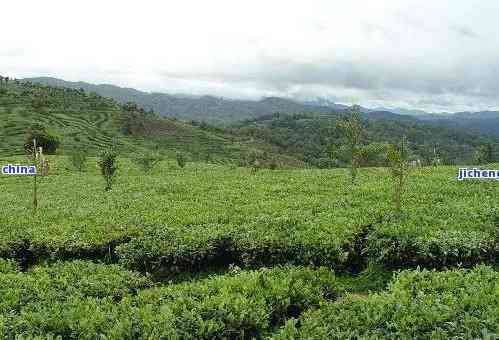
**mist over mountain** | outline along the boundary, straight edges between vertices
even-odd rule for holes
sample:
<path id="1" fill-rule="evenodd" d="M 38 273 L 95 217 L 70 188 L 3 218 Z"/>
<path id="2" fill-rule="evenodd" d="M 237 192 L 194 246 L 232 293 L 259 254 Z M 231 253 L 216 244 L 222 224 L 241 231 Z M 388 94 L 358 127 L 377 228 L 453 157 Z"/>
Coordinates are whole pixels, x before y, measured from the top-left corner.
<path id="1" fill-rule="evenodd" d="M 418 119 L 435 124 L 450 127 L 465 129 L 470 132 L 484 134 L 499 137 L 499 111 L 483 111 L 479 112 L 460 112 L 446 115 L 442 114 L 430 114 L 418 116 Z"/>

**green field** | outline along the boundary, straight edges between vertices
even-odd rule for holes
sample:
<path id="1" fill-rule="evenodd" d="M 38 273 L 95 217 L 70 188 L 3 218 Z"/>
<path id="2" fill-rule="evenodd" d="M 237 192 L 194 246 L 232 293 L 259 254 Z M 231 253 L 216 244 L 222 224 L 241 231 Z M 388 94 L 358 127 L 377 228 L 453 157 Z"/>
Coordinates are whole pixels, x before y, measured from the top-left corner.
<path id="1" fill-rule="evenodd" d="M 58 334 L 65 338 L 97 338 L 103 334 L 110 338 L 244 338 L 274 336 L 308 338 L 313 334 L 326 338 L 344 338 L 360 336 L 401 338 L 417 334 L 424 338 L 433 337 L 431 329 L 443 327 L 434 337 L 498 335 L 497 302 L 499 291 L 497 276 L 499 191 L 496 181 L 456 181 L 457 167 L 430 167 L 411 170 L 401 216 L 393 214 L 392 185 L 387 168 L 362 168 L 357 184 L 351 185 L 347 169 L 259 170 L 191 162 L 182 170 L 171 160 L 162 161 L 150 175 L 143 175 L 130 159 L 120 158 L 118 177 L 112 191 L 106 192 L 94 158 L 90 159 L 84 172 L 74 172 L 67 157 L 50 156 L 51 173 L 39 180 L 39 209 L 34 218 L 31 211 L 32 177 L 0 175 L 2 202 L 0 209 L 0 254 L 6 261 L 0 262 L 0 291 L 5 297 L 0 310 L 0 331 L 6 337 Z M 415 298 L 429 314 L 428 318 L 406 320 L 392 313 L 394 308 L 410 315 Z M 477 290 L 477 294 L 493 297 L 460 303 L 470 295 L 462 289 Z M 396 277 L 386 292 L 385 285 L 395 270 L 411 269 Z M 450 308 L 455 309 L 456 320 L 465 320 L 464 325 L 452 319 L 454 314 L 431 315 Z M 472 267 L 480 262 L 488 266 L 469 273 L 456 267 Z M 431 290 L 421 297 L 407 296 L 405 292 L 425 292 L 425 284 Z M 23 158 L 6 157 L 0 163 L 23 163 Z M 413 271 L 417 266 L 444 271 L 440 272 Z M 379 330 L 368 330 L 369 322 L 377 323 Z M 330 320 L 331 311 L 341 310 L 341 314 Z M 368 318 L 379 313 L 382 320 Z M 433 280 L 443 286 L 434 288 Z M 358 324 L 364 327 L 351 331 Z"/>

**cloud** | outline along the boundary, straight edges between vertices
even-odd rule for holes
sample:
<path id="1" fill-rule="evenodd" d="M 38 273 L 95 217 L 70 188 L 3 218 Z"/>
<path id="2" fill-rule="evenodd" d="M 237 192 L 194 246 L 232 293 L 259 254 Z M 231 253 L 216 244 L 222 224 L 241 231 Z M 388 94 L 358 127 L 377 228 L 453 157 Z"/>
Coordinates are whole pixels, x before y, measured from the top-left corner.
<path id="1" fill-rule="evenodd" d="M 399 1 L 368 2 L 359 0 L 346 2 L 323 0 L 310 1 L 274 0 L 198 2 L 192 0 L 161 2 L 151 0 L 110 2 L 89 1 L 78 3 L 56 0 L 46 3 L 23 0 L 4 4 L 6 14 L 4 27 L 12 27 L 8 34 L 0 36 L 0 73 L 18 77 L 48 75 L 73 80 L 110 83 L 152 91 L 216 95 L 237 98 L 257 98 L 262 96 L 277 95 L 300 99 L 327 96 L 343 103 L 355 102 L 368 106 L 398 106 L 438 111 L 499 109 L 499 37 L 496 33 L 496 15 L 499 11 L 499 3 L 493 0 Z"/>

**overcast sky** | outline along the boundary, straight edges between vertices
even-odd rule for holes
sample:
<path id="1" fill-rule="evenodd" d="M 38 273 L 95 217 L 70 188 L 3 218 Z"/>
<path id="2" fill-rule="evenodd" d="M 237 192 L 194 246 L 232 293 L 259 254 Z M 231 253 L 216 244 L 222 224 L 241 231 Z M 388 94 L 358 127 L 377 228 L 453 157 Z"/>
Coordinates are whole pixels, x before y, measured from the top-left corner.
<path id="1" fill-rule="evenodd" d="M 73 81 L 108 83 L 150 91 L 176 93 L 209 94 L 234 98 L 259 98 L 263 96 L 282 96 L 299 99 L 326 97 L 340 103 L 356 103 L 369 107 L 381 106 L 425 109 L 431 111 L 449 111 L 499 109 L 499 0 L 359 1 L 270 0 L 162 1 L 95 0 L 75 1 L 59 0 L 41 1 L 1 1 L 2 29 L 0 36 L 0 74 L 18 77 L 51 76 Z"/>

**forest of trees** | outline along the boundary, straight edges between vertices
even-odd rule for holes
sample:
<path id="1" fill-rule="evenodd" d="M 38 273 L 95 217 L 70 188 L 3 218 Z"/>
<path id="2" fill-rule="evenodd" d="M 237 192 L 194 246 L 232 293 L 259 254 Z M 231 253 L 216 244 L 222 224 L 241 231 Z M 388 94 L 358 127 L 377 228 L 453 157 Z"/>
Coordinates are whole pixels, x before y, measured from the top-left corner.
<path id="1" fill-rule="evenodd" d="M 425 164 L 432 164 L 436 162 L 443 164 L 458 164 L 474 162 L 479 158 L 483 161 L 491 162 L 497 160 L 497 140 L 492 137 L 483 136 L 467 133 L 462 130 L 445 128 L 406 119 L 367 119 L 365 116 L 362 120 L 363 134 L 359 150 L 361 166 L 386 165 L 386 151 L 389 144 L 397 143 L 402 137 L 407 137 L 408 145 L 410 152 L 410 159 Z M 256 139 L 262 139 L 280 147 L 284 152 L 292 154 L 312 165 L 320 167 L 344 166 L 350 162 L 345 135 L 337 123 L 343 118 L 341 114 L 324 116 L 304 114 L 281 114 L 277 113 L 237 124 L 230 128 L 231 133 L 250 136 Z"/>

